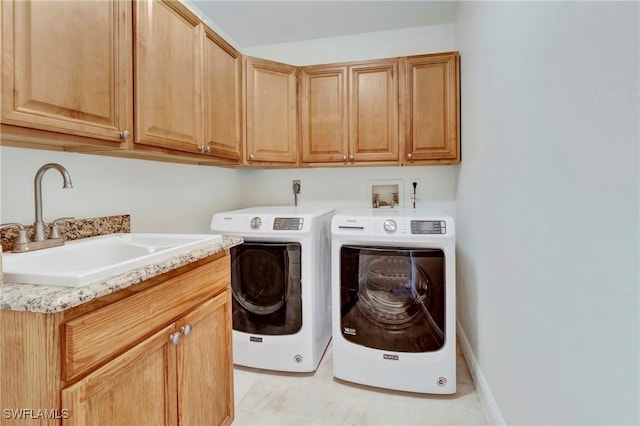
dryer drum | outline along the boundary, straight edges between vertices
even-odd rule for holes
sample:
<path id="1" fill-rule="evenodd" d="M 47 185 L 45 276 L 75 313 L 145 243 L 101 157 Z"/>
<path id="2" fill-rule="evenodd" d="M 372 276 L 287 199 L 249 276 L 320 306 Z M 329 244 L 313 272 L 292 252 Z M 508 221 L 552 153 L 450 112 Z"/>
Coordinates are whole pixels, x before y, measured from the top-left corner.
<path id="1" fill-rule="evenodd" d="M 360 260 L 368 263 L 360 266 L 358 299 L 357 307 L 369 320 L 388 329 L 401 329 L 409 327 L 421 320 L 426 306 L 430 304 L 432 284 L 428 274 L 419 266 L 411 262 L 411 258 L 385 257 L 369 257 Z"/>
<path id="2" fill-rule="evenodd" d="M 241 255 L 239 260 L 240 274 L 244 279 L 241 285 L 232 285 L 233 295 L 241 306 L 250 312 L 260 315 L 269 315 L 283 307 L 288 294 L 288 278 L 284 272 L 289 270 L 288 264 L 289 260 L 287 256 L 281 252 L 270 252 L 263 250 L 245 250 Z"/>

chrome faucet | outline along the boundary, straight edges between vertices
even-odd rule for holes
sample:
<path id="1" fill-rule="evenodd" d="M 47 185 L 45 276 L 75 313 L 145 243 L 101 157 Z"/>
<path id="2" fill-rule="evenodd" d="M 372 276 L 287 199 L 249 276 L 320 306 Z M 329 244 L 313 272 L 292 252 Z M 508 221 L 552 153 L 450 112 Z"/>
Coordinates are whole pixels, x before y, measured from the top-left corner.
<path id="1" fill-rule="evenodd" d="M 42 190 L 41 186 L 44 173 L 48 170 L 53 168 L 59 171 L 62 176 L 64 181 L 63 188 L 73 188 L 70 176 L 67 170 L 62 165 L 55 163 L 49 163 L 44 165 L 37 171 L 34 182 L 35 204 L 35 219 L 34 228 L 35 232 L 33 241 L 38 242 L 46 240 L 44 229 L 43 215 L 42 212 Z"/>
<path id="2" fill-rule="evenodd" d="M 62 176 L 64 181 L 63 188 L 73 188 L 68 171 L 62 165 L 55 163 L 47 163 L 40 168 L 36 173 L 34 185 L 35 199 L 35 215 L 34 232 L 33 241 L 28 239 L 26 227 L 19 223 L 12 223 L 0 224 L 0 228 L 10 227 L 14 227 L 18 228 L 18 236 L 13 246 L 12 252 L 19 253 L 64 245 L 64 239 L 60 234 L 58 226 L 58 222 L 73 220 L 75 218 L 69 217 L 60 218 L 53 221 L 51 228 L 51 232 L 48 238 L 45 235 L 45 224 L 43 220 L 42 207 L 42 190 L 41 185 L 43 176 L 46 171 L 53 168 L 59 171 Z"/>

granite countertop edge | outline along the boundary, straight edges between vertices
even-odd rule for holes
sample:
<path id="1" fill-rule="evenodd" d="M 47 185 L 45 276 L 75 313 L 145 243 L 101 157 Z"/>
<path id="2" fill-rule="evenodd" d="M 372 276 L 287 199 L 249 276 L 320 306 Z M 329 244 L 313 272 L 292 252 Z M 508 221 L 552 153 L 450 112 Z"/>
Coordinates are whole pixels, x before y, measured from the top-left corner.
<path id="1" fill-rule="evenodd" d="M 123 273 L 80 287 L 48 286 L 9 282 L 0 282 L 0 309 L 38 313 L 57 313 L 80 305 L 170 271 L 200 260 L 237 245 L 242 244 L 243 240 L 241 237 L 223 236 L 221 240 L 207 246 L 189 251 L 185 253 Z"/>

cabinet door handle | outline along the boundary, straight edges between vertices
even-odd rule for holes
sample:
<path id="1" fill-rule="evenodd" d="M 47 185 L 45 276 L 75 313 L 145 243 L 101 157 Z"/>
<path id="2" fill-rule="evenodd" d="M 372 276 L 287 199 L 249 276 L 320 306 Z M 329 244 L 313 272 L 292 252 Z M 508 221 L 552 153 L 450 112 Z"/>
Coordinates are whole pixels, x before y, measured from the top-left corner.
<path id="1" fill-rule="evenodd" d="M 349 155 L 349 160 L 352 161 L 354 160 L 354 155 Z"/>
<path id="2" fill-rule="evenodd" d="M 412 153 L 408 153 L 406 157 L 409 159 L 413 158 L 412 157 Z"/>
<path id="3" fill-rule="evenodd" d="M 254 159 L 254 154 L 250 154 L 249 157 L 249 159 Z"/>
<path id="4" fill-rule="evenodd" d="M 181 332 L 186 336 L 187 336 L 190 334 L 192 327 L 192 325 L 191 324 L 187 324 L 181 328 Z"/>
<path id="5" fill-rule="evenodd" d="M 129 131 L 125 130 L 120 133 L 121 140 L 122 139 L 126 140 L 130 138 L 131 135 Z"/>
<path id="6" fill-rule="evenodd" d="M 347 160 L 347 156 L 345 155 L 343 155 L 342 158 L 343 161 L 346 161 Z"/>
<path id="7" fill-rule="evenodd" d="M 178 345 L 181 339 L 181 335 L 183 335 L 179 332 L 172 333 L 169 337 L 170 342 L 174 345 Z"/>

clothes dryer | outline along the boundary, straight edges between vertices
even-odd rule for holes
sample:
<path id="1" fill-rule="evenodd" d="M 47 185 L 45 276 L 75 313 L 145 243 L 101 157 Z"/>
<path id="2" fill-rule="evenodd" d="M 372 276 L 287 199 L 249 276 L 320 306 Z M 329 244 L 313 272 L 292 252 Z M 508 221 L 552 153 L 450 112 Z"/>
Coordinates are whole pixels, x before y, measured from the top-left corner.
<path id="1" fill-rule="evenodd" d="M 335 377 L 348 381 L 382 388 L 424 393 L 445 394 L 456 393 L 455 274 L 455 232 L 453 219 L 440 211 L 400 209 L 360 209 L 343 211 L 332 218 L 332 297 L 333 313 L 332 328 L 333 372 Z"/>
<path id="2" fill-rule="evenodd" d="M 331 324 L 330 227 L 333 209 L 320 207 L 271 206 L 242 209 L 214 214 L 210 229 L 219 234 L 241 236 L 245 243 L 231 248 L 231 272 L 233 332 L 233 358 L 236 365 L 272 370 L 296 372 L 312 372 L 316 370 L 331 337 Z"/>

